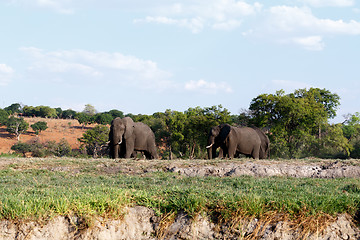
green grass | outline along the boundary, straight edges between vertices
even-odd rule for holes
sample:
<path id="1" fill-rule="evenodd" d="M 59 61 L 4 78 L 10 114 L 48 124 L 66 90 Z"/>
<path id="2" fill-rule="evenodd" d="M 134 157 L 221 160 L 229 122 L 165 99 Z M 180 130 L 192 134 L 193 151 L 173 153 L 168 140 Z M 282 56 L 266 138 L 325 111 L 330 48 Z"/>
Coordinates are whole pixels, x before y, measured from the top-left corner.
<path id="1" fill-rule="evenodd" d="M 128 166 L 132 162 L 114 163 L 109 160 L 36 159 L 29 161 L 18 161 L 0 168 L 0 219 L 42 219 L 57 215 L 69 215 L 74 214 L 87 218 L 98 216 L 113 218 L 122 218 L 124 206 L 141 205 L 154 209 L 157 214 L 183 211 L 193 217 L 202 212 L 206 212 L 215 220 L 231 221 L 234 217 L 243 216 L 254 216 L 261 218 L 272 213 L 281 214 L 291 218 L 330 215 L 334 216 L 340 213 L 348 213 L 353 216 L 359 208 L 360 198 L 360 179 L 307 179 L 276 177 L 265 178 L 243 177 L 186 177 L 173 173 L 158 171 L 133 175 L 125 174 L 109 174 L 101 170 L 98 166 Z M 50 170 L 55 166 L 69 167 L 67 169 L 78 169 L 78 171 L 58 171 Z M 134 160 L 133 164 L 140 164 Z"/>

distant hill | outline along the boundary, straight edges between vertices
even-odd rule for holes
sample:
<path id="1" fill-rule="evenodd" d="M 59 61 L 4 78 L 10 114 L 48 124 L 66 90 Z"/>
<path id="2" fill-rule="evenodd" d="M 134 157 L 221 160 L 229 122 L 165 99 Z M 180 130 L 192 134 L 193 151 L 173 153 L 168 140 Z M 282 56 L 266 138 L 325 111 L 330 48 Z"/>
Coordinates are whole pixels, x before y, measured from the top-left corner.
<path id="1" fill-rule="evenodd" d="M 88 129 L 96 125 L 90 125 L 83 128 L 83 126 L 79 124 L 77 120 L 71 119 L 52 119 L 33 117 L 35 118 L 26 117 L 23 119 L 29 123 L 29 127 L 28 131 L 20 136 L 20 141 L 27 142 L 39 138 L 41 142 L 52 141 L 59 142 L 63 137 L 69 143 L 72 149 L 77 149 L 80 147 L 80 143 L 76 140 L 80 137 L 82 137 L 83 133 Z M 5 126 L 0 126 L 0 153 L 7 153 L 12 152 L 11 147 L 13 145 L 18 141 L 15 136 L 8 133 Z M 41 132 L 38 137 L 30 126 L 39 121 L 43 121 L 47 122 L 48 129 Z"/>

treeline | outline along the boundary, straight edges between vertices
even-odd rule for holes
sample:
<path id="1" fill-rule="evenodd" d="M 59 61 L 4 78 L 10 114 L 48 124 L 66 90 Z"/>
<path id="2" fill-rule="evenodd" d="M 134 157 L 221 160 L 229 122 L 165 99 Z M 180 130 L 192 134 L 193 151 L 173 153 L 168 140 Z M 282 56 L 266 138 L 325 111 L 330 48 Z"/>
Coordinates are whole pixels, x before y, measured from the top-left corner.
<path id="1" fill-rule="evenodd" d="M 243 110 L 238 115 L 233 115 L 225 108 L 220 105 L 205 108 L 197 107 L 183 111 L 168 110 L 150 115 L 136 114 L 125 114 L 121 111 L 115 110 L 101 113 L 97 113 L 94 107 L 87 104 L 82 112 L 76 112 L 72 110 L 62 110 L 58 108 L 53 109 L 46 106 L 32 107 L 15 104 L 1 110 L 9 114 L 19 114 L 23 116 L 30 116 L 77 119 L 82 124 L 97 123 L 102 124 L 87 131 L 80 140 L 88 155 L 97 156 L 107 153 L 101 152 L 101 148 L 107 141 L 108 128 L 103 126 L 109 123 L 116 117 L 130 116 L 134 121 L 147 123 L 155 133 L 160 156 L 165 159 L 180 158 L 206 158 L 207 135 L 211 127 L 222 123 L 226 123 L 237 126 L 253 126 L 261 128 L 268 136 L 270 140 L 270 158 L 301 158 L 308 157 L 331 158 L 360 158 L 360 113 L 347 114 L 343 123 L 332 124 L 328 121 L 336 116 L 336 111 L 340 104 L 340 96 L 325 89 L 311 88 L 309 89 L 300 89 L 288 94 L 281 90 L 273 94 L 262 94 L 251 100 L 249 109 Z M 0 110 L 0 119 L 2 115 Z"/>
<path id="2" fill-rule="evenodd" d="M 18 103 L 15 103 L 3 109 L 2 113 L 0 113 L 1 116 L 5 116 L 14 115 L 28 117 L 52 118 L 63 119 L 77 119 L 80 124 L 90 124 L 94 123 L 103 124 L 109 124 L 113 118 L 118 117 L 124 117 L 124 112 L 117 110 L 110 110 L 112 111 L 98 113 L 92 105 L 87 104 L 82 112 L 77 112 L 71 109 L 64 110 L 59 107 L 57 108 L 52 108 L 48 106 L 38 106 L 34 107 L 25 105 L 25 107 Z"/>

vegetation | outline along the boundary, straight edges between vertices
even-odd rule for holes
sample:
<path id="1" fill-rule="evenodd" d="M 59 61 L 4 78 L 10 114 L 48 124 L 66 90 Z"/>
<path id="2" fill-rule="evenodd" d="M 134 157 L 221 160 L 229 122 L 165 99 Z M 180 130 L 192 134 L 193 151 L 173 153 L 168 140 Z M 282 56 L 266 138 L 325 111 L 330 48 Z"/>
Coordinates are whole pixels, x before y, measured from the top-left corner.
<path id="1" fill-rule="evenodd" d="M 229 111 L 221 105 L 201 108 L 200 107 L 190 108 L 183 112 L 168 109 L 164 112 L 157 112 L 151 115 L 124 113 L 114 109 L 107 112 L 98 112 L 92 105 L 87 104 L 82 112 L 76 112 L 70 109 L 66 110 L 44 106 L 35 107 L 18 104 L 13 104 L 0 112 L 0 123 L 4 125 L 8 122 L 21 121 L 15 120 L 18 116 L 34 116 L 52 118 L 74 118 L 84 126 L 91 124 L 109 125 L 114 118 L 128 116 L 137 122 L 144 122 L 154 131 L 160 156 L 164 159 L 185 158 L 206 158 L 206 141 L 209 129 L 213 126 L 223 123 L 239 126 L 253 126 L 261 128 L 268 134 L 271 143 L 270 150 L 270 158 L 302 158 L 306 157 L 333 158 L 360 158 L 360 113 L 349 114 L 343 123 L 332 124 L 328 121 L 336 116 L 336 111 L 340 104 L 338 95 L 325 89 L 311 88 L 309 89 L 299 89 L 287 95 L 282 89 L 274 94 L 262 94 L 252 99 L 249 109 L 244 109 L 237 115 L 231 115 Z M 90 143 L 83 142 L 84 146 L 90 156 L 102 156 L 98 148 L 103 145 L 103 137 L 109 129 L 102 128 L 103 132 L 99 132 L 101 128 L 95 130 L 102 136 L 100 142 L 91 147 L 85 145 Z M 10 130 L 17 136 L 22 131 Z"/>
<path id="2" fill-rule="evenodd" d="M 275 177 L 257 178 L 245 176 L 241 177 L 182 177 L 174 173 L 168 173 L 160 171 L 151 171 L 140 175 L 116 174 L 106 172 L 103 167 L 114 168 L 119 164 L 109 160 L 64 159 L 55 159 L 20 161 L 10 164 L 0 169 L 0 219 L 46 218 L 53 215 L 63 215 L 74 214 L 88 219 L 93 216 L 121 218 L 124 206 L 139 205 L 151 208 L 159 215 L 174 212 L 183 211 L 193 217 L 205 211 L 215 221 L 229 222 L 240 218 L 253 216 L 262 219 L 271 213 L 273 217 L 278 216 L 288 219 L 302 219 L 301 224 L 305 224 L 303 220 L 336 215 L 346 212 L 354 216 L 359 207 L 360 197 L 360 180 L 348 178 L 334 179 L 310 179 Z M 165 165 L 171 162 L 157 161 L 159 170 Z M 51 170 L 55 167 L 68 170 L 57 171 Z M 130 162 L 125 162 L 120 163 L 129 167 Z M 135 166 L 140 163 L 131 161 Z"/>
<path id="3" fill-rule="evenodd" d="M 44 143 L 42 143 L 38 140 L 31 141 L 27 143 L 22 142 L 20 141 L 15 144 L 10 148 L 13 150 L 17 153 L 21 154 L 25 157 L 27 153 L 31 153 L 31 156 L 36 157 L 42 157 L 55 156 L 59 157 L 68 156 L 73 156 L 73 153 L 71 147 L 68 142 L 64 139 L 62 139 L 57 143 L 54 141 L 47 141 Z"/>
<path id="4" fill-rule="evenodd" d="M 13 134 L 18 138 L 16 139 L 20 140 L 20 135 L 26 131 L 28 129 L 29 125 L 23 118 L 16 118 L 13 116 L 11 116 L 6 122 L 5 124 L 7 128 L 6 129 L 9 133 Z"/>
<path id="5" fill-rule="evenodd" d="M 39 121 L 31 125 L 31 128 L 34 130 L 36 135 L 39 135 L 40 132 L 46 130 L 48 127 L 46 122 L 44 121 Z"/>
<path id="6" fill-rule="evenodd" d="M 105 153 L 101 154 L 101 152 L 104 148 L 109 137 L 109 128 L 103 125 L 99 125 L 91 129 L 86 131 L 81 138 L 77 139 L 81 142 L 81 148 L 85 150 L 86 150 L 87 154 L 92 156 L 96 158 L 97 157 L 104 154 Z"/>

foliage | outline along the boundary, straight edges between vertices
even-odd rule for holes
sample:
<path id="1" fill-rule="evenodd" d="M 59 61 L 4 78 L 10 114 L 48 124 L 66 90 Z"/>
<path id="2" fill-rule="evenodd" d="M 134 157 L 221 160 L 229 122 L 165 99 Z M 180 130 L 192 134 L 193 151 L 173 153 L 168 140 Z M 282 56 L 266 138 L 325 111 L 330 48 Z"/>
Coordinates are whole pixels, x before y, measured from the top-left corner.
<path id="1" fill-rule="evenodd" d="M 110 112 L 104 112 L 111 115 L 113 119 L 117 117 L 123 118 L 124 117 L 124 113 L 121 111 L 114 109 L 112 110 L 108 111 Z"/>
<path id="2" fill-rule="evenodd" d="M 356 113 L 345 116 L 346 119 L 342 125 L 342 130 L 344 135 L 348 140 L 350 144 L 352 147 L 350 154 L 351 158 L 360 158 L 360 113 L 356 111 Z"/>
<path id="3" fill-rule="evenodd" d="M 269 128 L 271 132 L 270 137 L 270 141 L 272 144 L 272 153 L 280 157 L 303 157 L 307 152 L 308 143 L 313 141 L 315 136 L 321 139 L 321 129 L 328 124 L 327 122 L 329 118 L 333 118 L 336 114 L 336 109 L 339 104 L 339 98 L 337 94 L 333 94 L 326 90 L 315 88 L 310 88 L 309 90 L 303 89 L 297 90 L 293 93 L 285 95 L 284 91 L 277 91 L 276 94 L 262 94 L 252 100 L 249 108 L 252 112 L 250 123 L 261 128 Z"/>
<path id="4" fill-rule="evenodd" d="M 8 120 L 9 115 L 8 112 L 0 108 L 0 125 L 5 125 L 7 120 Z"/>
<path id="5" fill-rule="evenodd" d="M 31 125 L 31 127 L 35 132 L 36 136 L 37 135 L 42 131 L 44 131 L 48 128 L 47 123 L 48 122 L 43 121 L 39 121 Z"/>
<path id="6" fill-rule="evenodd" d="M 94 118 L 91 116 L 83 112 L 81 112 L 76 114 L 75 119 L 77 119 L 79 123 L 83 125 L 83 127 L 86 125 L 90 124 L 94 122 Z"/>
<path id="7" fill-rule="evenodd" d="M 54 141 L 47 141 L 43 143 L 41 143 L 40 139 L 36 138 L 37 139 L 33 139 L 26 143 L 20 142 L 17 143 L 12 146 L 11 149 L 18 153 L 20 153 L 24 155 L 24 157 L 26 153 L 30 153 L 34 157 L 42 157 L 55 156 L 59 157 L 68 156 L 72 156 L 72 150 L 70 144 L 65 140 L 67 139 L 61 139 L 58 143 Z"/>
<path id="8" fill-rule="evenodd" d="M 81 144 L 81 148 L 86 150 L 87 154 L 88 154 L 94 157 L 98 157 L 98 156 L 102 155 L 101 152 L 108 140 L 109 136 L 109 129 L 107 126 L 101 125 L 97 125 L 97 126 L 93 128 L 86 131 L 81 138 L 77 139 L 83 144 Z"/>
<path id="9" fill-rule="evenodd" d="M 48 155 L 51 155 L 59 157 L 70 156 L 72 155 L 72 150 L 70 144 L 63 138 L 57 143 L 54 141 L 47 141 L 44 145 L 45 148 Z"/>
<path id="10" fill-rule="evenodd" d="M 60 117 L 64 119 L 74 119 L 76 115 L 76 111 L 70 109 L 66 110 L 62 111 L 62 112 Z"/>
<path id="11" fill-rule="evenodd" d="M 97 113 L 94 117 L 94 122 L 95 122 L 99 124 L 105 125 L 108 124 L 110 125 L 112 120 L 114 119 L 112 115 L 108 113 Z"/>
<path id="12" fill-rule="evenodd" d="M 29 144 L 21 142 L 20 140 L 19 142 L 18 142 L 11 147 L 11 149 L 17 153 L 21 153 L 25 158 L 26 153 L 31 152 L 31 146 Z"/>
<path id="13" fill-rule="evenodd" d="M 96 114 L 97 112 L 94 106 L 90 104 L 86 104 L 83 111 L 81 112 L 86 114 L 88 114 L 86 115 L 92 116 Z"/>
<path id="14" fill-rule="evenodd" d="M 10 115 L 22 113 L 22 107 L 20 103 L 16 103 L 12 104 L 9 106 L 3 109 Z"/>
<path id="15" fill-rule="evenodd" d="M 20 135 L 26 131 L 28 129 L 29 125 L 24 119 L 25 118 L 17 118 L 13 116 L 12 116 L 7 120 L 6 125 L 6 129 L 9 133 L 14 134 L 17 138 L 19 140 Z"/>
<path id="16" fill-rule="evenodd" d="M 57 112 L 55 109 L 48 106 L 39 106 L 35 107 L 29 106 L 24 106 L 23 111 L 24 116 L 26 116 L 33 117 L 33 116 L 45 118 L 56 118 L 57 116 Z"/>

